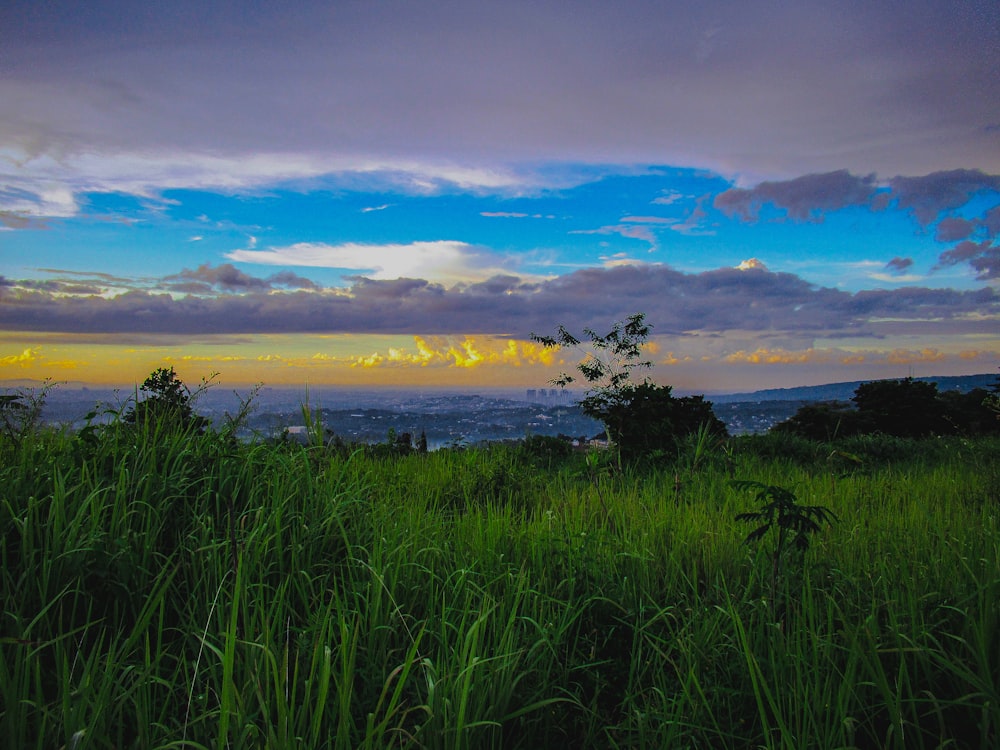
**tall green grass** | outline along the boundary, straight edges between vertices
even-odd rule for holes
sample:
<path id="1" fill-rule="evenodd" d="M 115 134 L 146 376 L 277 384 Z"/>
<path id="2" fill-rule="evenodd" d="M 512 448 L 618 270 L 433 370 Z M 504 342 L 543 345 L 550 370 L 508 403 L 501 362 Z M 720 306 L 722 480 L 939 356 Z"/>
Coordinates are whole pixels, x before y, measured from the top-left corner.
<path id="1" fill-rule="evenodd" d="M 1000 475 L 995 463 L 998 442 L 869 440 L 830 446 L 764 437 L 743 438 L 659 465 L 619 469 L 612 461 L 543 457 L 512 445 L 408 455 L 326 449 L 322 443 L 239 443 L 220 433 L 118 423 L 79 434 L 44 429 L 0 445 L 0 597 L 0 735 L 9 747 L 124 748 L 505 748 L 570 747 L 975 748 L 997 745 L 1000 720 Z M 816 536 L 801 566 L 788 566 L 774 589 L 769 551 L 742 544 L 747 528 L 733 520 L 751 501 L 729 485 L 733 477 L 789 487 L 805 503 L 828 506 L 842 521 Z"/>

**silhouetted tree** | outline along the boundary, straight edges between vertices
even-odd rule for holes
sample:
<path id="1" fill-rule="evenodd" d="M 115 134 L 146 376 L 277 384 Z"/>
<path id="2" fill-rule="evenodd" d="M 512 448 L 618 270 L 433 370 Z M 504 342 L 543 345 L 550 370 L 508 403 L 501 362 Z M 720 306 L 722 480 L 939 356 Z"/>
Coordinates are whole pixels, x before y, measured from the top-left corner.
<path id="1" fill-rule="evenodd" d="M 772 428 L 773 432 L 792 434 L 818 441 L 826 441 L 841 437 L 847 437 L 857 434 L 862 428 L 857 410 L 851 405 L 843 402 L 836 401 L 808 404 L 800 407 L 793 416 L 777 424 Z"/>
<path id="2" fill-rule="evenodd" d="M 944 417 L 944 408 L 938 397 L 937 384 L 907 378 L 899 380 L 883 380 L 864 383 L 857 388 L 852 400 L 856 404 L 864 430 L 902 437 L 919 437 L 946 433 L 951 431 Z"/>
<path id="3" fill-rule="evenodd" d="M 673 451 L 678 439 L 697 430 L 703 424 L 708 424 L 711 430 L 722 435 L 726 434 L 725 426 L 712 412 L 712 405 L 701 396 L 673 398 L 671 386 L 660 386 L 647 380 L 637 384 L 631 381 L 632 370 L 651 367 L 651 362 L 642 358 L 642 346 L 646 343 L 651 329 L 641 312 L 615 323 L 607 334 L 601 335 L 589 328 L 584 329 L 586 343 L 560 325 L 555 336 L 542 336 L 532 333 L 530 338 L 548 348 L 563 347 L 585 348 L 585 355 L 576 368 L 589 387 L 580 403 L 583 413 L 604 423 L 608 438 L 615 443 L 623 456 L 633 457 L 659 450 Z M 551 382 L 563 388 L 576 381 L 576 376 L 564 373 Z"/>
<path id="4" fill-rule="evenodd" d="M 939 393 L 936 383 L 902 379 L 866 382 L 858 387 L 852 400 L 855 408 L 841 402 L 811 404 L 800 407 L 792 417 L 773 427 L 773 431 L 793 434 L 816 440 L 828 440 L 860 434 L 880 433 L 900 437 L 918 437 L 955 434 L 968 435 L 994 434 L 1000 431 L 1000 421 L 991 407 L 990 393 L 982 389 L 975 389 L 967 393 L 952 391 Z"/>
<path id="5" fill-rule="evenodd" d="M 727 433 L 725 425 L 713 412 L 711 402 L 705 401 L 703 396 L 673 397 L 671 386 L 662 386 L 649 382 L 624 385 L 614 402 L 602 402 L 599 409 L 589 415 L 601 417 L 609 429 L 609 437 L 619 445 L 624 455 L 629 458 L 650 454 L 657 451 L 673 453 L 678 440 L 697 431 L 704 424 L 714 434 L 723 438 Z"/>
<path id="6" fill-rule="evenodd" d="M 202 433 L 209 424 L 207 419 L 194 413 L 192 404 L 195 394 L 177 377 L 174 367 L 156 369 L 144 381 L 139 390 L 145 395 L 143 399 L 137 400 L 133 407 L 123 416 L 123 421 L 128 424 L 166 424 L 185 429 L 193 429 Z"/>
<path id="7" fill-rule="evenodd" d="M 1000 433 L 1000 418 L 990 407 L 989 392 L 981 388 L 976 388 L 966 393 L 955 391 L 947 391 L 940 394 L 945 420 L 957 434 L 970 436 Z"/>

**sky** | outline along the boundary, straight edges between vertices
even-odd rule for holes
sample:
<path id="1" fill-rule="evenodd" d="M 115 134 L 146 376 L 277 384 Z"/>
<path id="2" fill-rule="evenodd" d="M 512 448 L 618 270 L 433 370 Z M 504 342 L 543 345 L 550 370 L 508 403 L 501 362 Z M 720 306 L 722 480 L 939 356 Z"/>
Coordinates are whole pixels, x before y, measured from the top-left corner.
<path id="1" fill-rule="evenodd" d="M 0 382 L 42 381 L 132 386 L 157 367 L 173 367 L 186 383 L 214 374 L 226 385 L 543 387 L 585 353 L 543 349 L 530 338 L 565 328 L 603 332 L 632 313 L 644 313 L 653 333 L 646 350 L 652 379 L 685 392 L 725 392 L 870 379 L 998 372 L 1000 354 L 1000 4 L 993 0 L 654 2 L 469 2 L 14 2 L 0 4 Z"/>

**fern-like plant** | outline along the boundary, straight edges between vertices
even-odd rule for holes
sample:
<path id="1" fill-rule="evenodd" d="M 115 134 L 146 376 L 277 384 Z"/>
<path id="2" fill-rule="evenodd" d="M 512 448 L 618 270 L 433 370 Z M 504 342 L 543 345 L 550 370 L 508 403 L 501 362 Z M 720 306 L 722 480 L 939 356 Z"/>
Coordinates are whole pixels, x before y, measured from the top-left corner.
<path id="1" fill-rule="evenodd" d="M 774 530 L 777 537 L 772 555 L 771 578 L 771 600 L 773 608 L 781 564 L 790 549 L 802 554 L 809 548 L 811 535 L 821 530 L 823 524 L 830 524 L 839 520 L 834 513 L 824 506 L 801 505 L 793 492 L 785 488 L 749 480 L 734 480 L 731 485 L 738 490 L 747 490 L 756 492 L 755 498 L 760 505 L 759 510 L 736 514 L 735 520 L 758 524 L 744 539 L 745 544 L 758 543 Z"/>

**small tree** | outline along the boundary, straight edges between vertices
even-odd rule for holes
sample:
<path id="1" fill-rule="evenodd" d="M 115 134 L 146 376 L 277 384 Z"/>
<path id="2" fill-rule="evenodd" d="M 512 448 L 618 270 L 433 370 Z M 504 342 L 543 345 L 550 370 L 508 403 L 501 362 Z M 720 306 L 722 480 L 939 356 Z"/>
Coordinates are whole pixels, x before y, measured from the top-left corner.
<path id="1" fill-rule="evenodd" d="M 590 328 L 583 329 L 589 349 L 576 368 L 589 387 L 581 403 L 584 413 L 601 421 L 605 426 L 609 439 L 616 440 L 622 435 L 622 428 L 629 412 L 631 374 L 633 370 L 651 367 L 651 362 L 642 358 L 641 346 L 647 341 L 651 327 L 646 325 L 644 313 L 636 313 L 621 321 L 614 323 L 608 334 L 600 335 Z M 532 333 L 529 338 L 547 348 L 573 347 L 581 349 L 582 340 L 568 331 L 564 326 L 559 325 L 555 336 L 543 336 Z M 562 372 L 552 383 L 563 388 L 577 381 L 577 376 Z"/>
<path id="2" fill-rule="evenodd" d="M 790 553 L 798 555 L 797 562 L 801 566 L 804 554 L 809 547 L 812 535 L 820 531 L 823 524 L 832 524 L 838 520 L 836 515 L 825 506 L 811 506 L 799 504 L 795 494 L 785 488 L 749 480 L 736 480 L 731 483 L 736 490 L 756 492 L 755 498 L 759 506 L 758 510 L 736 514 L 736 520 L 758 525 L 745 537 L 744 544 L 758 543 L 770 534 L 775 537 L 774 548 L 771 554 L 770 597 L 773 616 L 779 573 Z"/>
<path id="3" fill-rule="evenodd" d="M 123 421 L 128 424 L 168 424 L 186 429 L 191 428 L 202 433 L 209 424 L 207 419 L 194 413 L 192 404 L 195 398 L 208 387 L 208 381 L 203 382 L 202 386 L 193 392 L 178 378 L 173 367 L 156 369 L 146 379 L 140 388 L 146 398 L 136 401 L 135 405 L 123 416 Z"/>
<path id="4" fill-rule="evenodd" d="M 615 323 L 607 334 L 601 335 L 589 328 L 584 329 L 586 341 L 572 334 L 563 326 L 559 326 L 555 336 L 542 336 L 532 333 L 530 338 L 548 348 L 571 347 L 585 350 L 585 356 L 575 369 L 589 386 L 580 404 L 584 413 L 604 424 L 609 440 L 615 443 L 622 454 L 629 457 L 647 454 L 657 450 L 668 451 L 675 447 L 677 438 L 698 430 L 702 424 L 708 423 L 713 431 L 725 435 L 725 425 L 712 413 L 711 404 L 700 397 L 673 398 L 671 386 L 660 386 L 647 380 L 637 384 L 631 381 L 632 371 L 651 367 L 651 362 L 643 358 L 642 348 L 650 334 L 651 326 L 646 323 L 644 314 L 638 313 Z M 577 375 L 563 373 L 550 382 L 561 388 L 577 381 Z"/>

